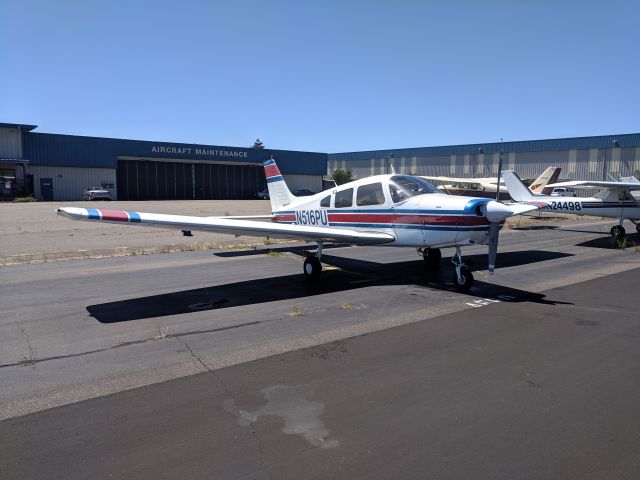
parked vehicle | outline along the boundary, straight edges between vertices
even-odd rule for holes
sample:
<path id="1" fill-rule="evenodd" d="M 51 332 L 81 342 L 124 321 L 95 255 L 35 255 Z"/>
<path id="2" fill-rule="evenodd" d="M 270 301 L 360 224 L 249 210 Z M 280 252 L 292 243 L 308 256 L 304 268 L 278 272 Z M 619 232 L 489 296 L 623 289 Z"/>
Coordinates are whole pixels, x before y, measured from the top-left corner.
<path id="1" fill-rule="evenodd" d="M 573 188 L 567 187 L 555 187 L 550 194 L 552 196 L 572 197 L 576 197 L 576 192 Z"/>
<path id="2" fill-rule="evenodd" d="M 298 197 L 303 196 L 310 196 L 315 195 L 315 192 L 311 191 L 307 189 L 300 189 L 293 192 L 292 192 L 294 196 Z"/>
<path id="3" fill-rule="evenodd" d="M 254 196 L 261 199 L 265 200 L 269 200 L 270 198 L 269 194 L 268 189 L 265 189 L 261 191 L 256 193 Z"/>
<path id="4" fill-rule="evenodd" d="M 84 191 L 83 195 L 83 199 L 86 201 L 99 200 L 110 201 L 112 200 L 110 191 L 99 187 L 90 187 Z"/>

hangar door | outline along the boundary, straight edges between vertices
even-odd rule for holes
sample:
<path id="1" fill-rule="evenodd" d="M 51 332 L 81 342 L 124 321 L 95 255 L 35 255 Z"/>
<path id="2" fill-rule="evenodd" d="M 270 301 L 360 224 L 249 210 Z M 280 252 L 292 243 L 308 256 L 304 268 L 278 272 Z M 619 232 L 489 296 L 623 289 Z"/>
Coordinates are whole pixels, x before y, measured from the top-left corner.
<path id="1" fill-rule="evenodd" d="M 263 166 L 202 163 L 166 162 L 139 160 L 119 160 L 117 171 L 118 200 L 172 200 L 205 199 L 221 200 L 234 199 L 252 199 L 256 192 L 266 188 Z"/>

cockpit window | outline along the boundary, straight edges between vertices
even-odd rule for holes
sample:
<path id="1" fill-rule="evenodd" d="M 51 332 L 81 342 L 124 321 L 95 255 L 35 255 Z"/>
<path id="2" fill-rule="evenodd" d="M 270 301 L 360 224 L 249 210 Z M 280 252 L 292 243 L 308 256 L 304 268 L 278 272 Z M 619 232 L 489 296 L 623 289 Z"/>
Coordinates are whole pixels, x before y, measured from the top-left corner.
<path id="1" fill-rule="evenodd" d="M 377 182 L 370 184 L 366 185 L 362 185 L 358 187 L 356 197 L 356 202 L 358 206 L 381 205 L 385 203 L 385 199 L 381 182 Z"/>
<path id="2" fill-rule="evenodd" d="M 420 178 L 409 176 L 393 176 L 389 182 L 389 188 L 393 203 L 397 203 L 403 201 L 413 196 L 432 193 L 439 193 L 439 190 L 433 185 Z"/>

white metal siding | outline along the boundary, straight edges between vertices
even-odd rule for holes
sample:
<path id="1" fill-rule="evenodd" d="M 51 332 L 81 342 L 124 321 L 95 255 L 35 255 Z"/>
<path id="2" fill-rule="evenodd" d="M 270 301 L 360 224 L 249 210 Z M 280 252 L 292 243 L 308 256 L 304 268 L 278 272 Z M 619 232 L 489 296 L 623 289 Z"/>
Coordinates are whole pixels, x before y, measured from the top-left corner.
<path id="1" fill-rule="evenodd" d="M 20 130 L 17 128 L 0 127 L 0 157 L 5 158 L 22 158 L 22 148 Z"/>
<path id="2" fill-rule="evenodd" d="M 27 168 L 27 174 L 33 174 L 34 178 L 34 186 L 36 198 L 41 199 L 40 184 L 40 178 L 51 178 L 53 181 L 53 199 L 58 201 L 81 200 L 83 191 L 90 186 L 96 186 L 100 187 L 103 182 L 113 183 L 114 188 L 110 189 L 112 197 L 115 201 L 117 196 L 116 173 L 116 169 L 88 168 L 60 167 L 42 166 L 35 166 L 29 165 Z"/>

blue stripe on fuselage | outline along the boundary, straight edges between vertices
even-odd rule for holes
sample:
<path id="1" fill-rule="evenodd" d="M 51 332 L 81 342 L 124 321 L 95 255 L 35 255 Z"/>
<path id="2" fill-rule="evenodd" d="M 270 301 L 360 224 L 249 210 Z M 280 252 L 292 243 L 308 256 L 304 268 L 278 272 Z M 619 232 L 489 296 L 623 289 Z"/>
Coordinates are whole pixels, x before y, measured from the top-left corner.
<path id="1" fill-rule="evenodd" d="M 100 220 L 101 218 L 100 212 L 96 209 L 91 208 L 87 208 L 88 216 L 89 219 L 96 220 Z"/>

